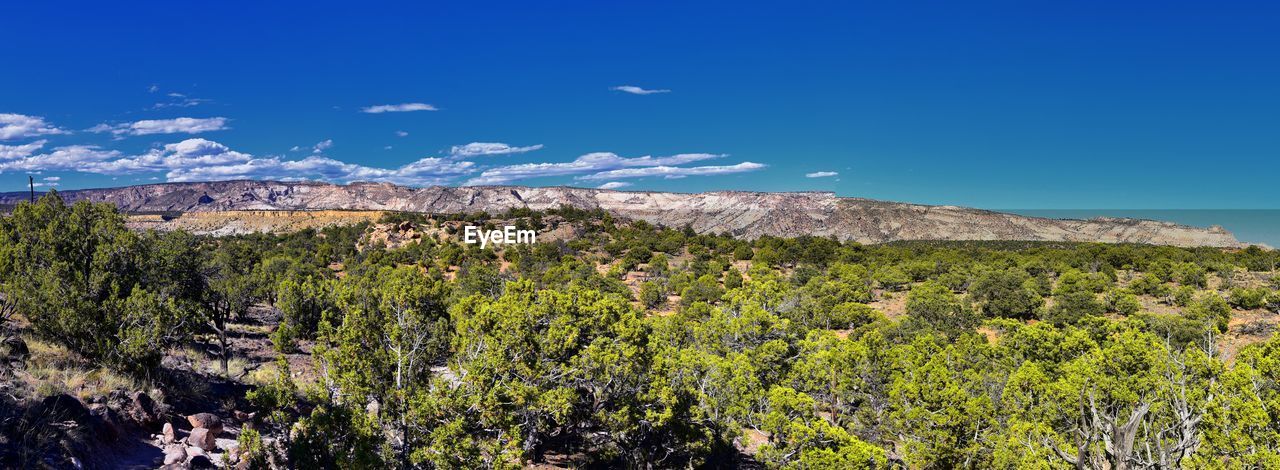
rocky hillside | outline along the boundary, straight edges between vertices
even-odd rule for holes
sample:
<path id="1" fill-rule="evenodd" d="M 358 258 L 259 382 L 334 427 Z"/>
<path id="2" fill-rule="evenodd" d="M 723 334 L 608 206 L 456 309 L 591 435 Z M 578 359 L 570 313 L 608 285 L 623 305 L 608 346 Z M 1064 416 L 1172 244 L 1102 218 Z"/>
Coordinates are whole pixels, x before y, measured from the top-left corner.
<path id="1" fill-rule="evenodd" d="M 1238 247 L 1240 243 L 1222 227 L 1199 228 L 1158 221 L 1104 218 L 1085 220 L 1064 220 L 1030 217 L 950 206 L 932 206 L 840 197 L 822 192 L 770 193 L 726 191 L 688 194 L 678 193 L 615 191 L 583 188 L 496 186 L 411 188 L 382 183 L 355 183 L 348 185 L 304 182 L 227 181 L 198 183 L 172 183 L 63 192 L 68 199 L 110 202 L 129 212 L 311 211 L 322 210 L 404 211 L 433 213 L 500 212 L 521 206 L 539 210 L 568 205 L 586 209 L 600 208 L 617 216 L 670 226 L 688 225 L 700 232 L 729 233 L 740 237 L 817 235 L 873 243 L 901 240 L 1017 240 L 1125 242 L 1188 246 Z M 0 204 L 13 204 L 28 197 L 27 193 L 0 194 Z M 217 226 L 205 231 L 218 234 Z"/>

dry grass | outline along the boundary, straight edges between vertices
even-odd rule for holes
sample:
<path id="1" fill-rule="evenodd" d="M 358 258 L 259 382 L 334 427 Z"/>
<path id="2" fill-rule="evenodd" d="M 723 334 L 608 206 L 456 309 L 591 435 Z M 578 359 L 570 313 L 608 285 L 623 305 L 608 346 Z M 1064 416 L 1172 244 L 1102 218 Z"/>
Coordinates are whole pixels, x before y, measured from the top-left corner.
<path id="1" fill-rule="evenodd" d="M 278 375 L 279 369 L 275 363 L 265 363 L 250 372 L 240 380 L 244 383 L 261 386 L 273 383 Z"/>
<path id="2" fill-rule="evenodd" d="M 94 367 L 63 346 L 30 337 L 24 337 L 30 351 L 30 355 L 23 368 L 14 374 L 27 397 L 40 397 L 64 393 L 85 400 L 91 397 L 106 395 L 115 390 L 139 390 L 144 388 L 143 384 L 132 378 L 101 367 Z"/>
<path id="3" fill-rule="evenodd" d="M 188 346 L 180 348 L 171 349 L 167 354 L 172 358 L 183 364 L 192 371 L 212 375 L 222 375 L 221 359 L 215 354 L 208 354 L 203 351 Z M 243 374 L 252 369 L 250 363 L 241 357 L 231 357 L 228 361 L 228 373 L 233 377 Z"/>
<path id="4" fill-rule="evenodd" d="M 227 327 L 229 334 L 242 335 L 251 335 L 253 334 L 268 335 L 274 330 L 274 326 L 270 325 L 256 325 L 240 323 L 228 323 Z"/>

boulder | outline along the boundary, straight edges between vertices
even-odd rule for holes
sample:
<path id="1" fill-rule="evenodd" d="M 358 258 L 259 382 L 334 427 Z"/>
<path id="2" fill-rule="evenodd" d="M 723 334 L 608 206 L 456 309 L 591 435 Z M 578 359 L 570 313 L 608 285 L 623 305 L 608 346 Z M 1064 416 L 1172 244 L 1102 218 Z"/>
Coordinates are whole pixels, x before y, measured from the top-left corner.
<path id="1" fill-rule="evenodd" d="M 216 467 L 210 458 L 204 455 L 200 455 L 190 458 L 187 462 L 187 467 L 190 469 L 214 469 Z"/>
<path id="2" fill-rule="evenodd" d="M 187 443 L 192 446 L 198 447 L 206 451 L 211 451 L 217 448 L 215 435 L 211 430 L 199 427 L 191 431 L 187 438 Z"/>
<path id="3" fill-rule="evenodd" d="M 27 413 L 37 416 L 45 417 L 51 421 L 62 421 L 71 420 L 83 425 L 89 422 L 91 416 L 90 411 L 84 404 L 74 397 L 65 394 L 47 396 L 36 406 L 29 409 Z"/>
<path id="4" fill-rule="evenodd" d="M 114 442 L 122 435 L 126 434 L 128 429 L 127 422 L 118 412 L 104 404 L 97 403 L 90 406 L 89 409 L 91 420 L 95 429 L 96 438 L 104 442 Z M 86 423 L 79 423 L 83 426 Z"/>
<path id="5" fill-rule="evenodd" d="M 189 458 L 193 458 L 197 456 L 207 456 L 206 452 L 202 449 L 198 447 L 193 447 L 189 446 L 185 449 Z"/>
<path id="6" fill-rule="evenodd" d="M 186 417 L 190 425 L 194 428 L 204 428 L 212 430 L 214 429 L 221 430 L 223 426 L 222 420 L 217 415 L 210 413 L 197 413 Z"/>
<path id="7" fill-rule="evenodd" d="M 161 442 L 165 444 L 171 444 L 177 441 L 176 432 L 172 424 L 167 422 L 162 426 Z"/>
<path id="8" fill-rule="evenodd" d="M 163 449 L 164 457 L 163 463 L 166 465 L 183 463 L 187 458 L 187 454 L 184 446 L 175 444 L 165 445 Z"/>
<path id="9" fill-rule="evenodd" d="M 127 410 L 127 415 L 135 422 L 145 427 L 149 427 L 155 424 L 159 419 L 156 402 L 149 397 L 146 393 L 139 391 L 132 394 L 128 403 Z"/>

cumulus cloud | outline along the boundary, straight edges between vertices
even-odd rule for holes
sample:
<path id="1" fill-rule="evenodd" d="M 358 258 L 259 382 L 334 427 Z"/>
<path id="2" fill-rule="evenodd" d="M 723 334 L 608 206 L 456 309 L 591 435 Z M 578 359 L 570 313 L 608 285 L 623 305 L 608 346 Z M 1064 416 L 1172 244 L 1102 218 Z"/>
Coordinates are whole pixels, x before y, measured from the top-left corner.
<path id="1" fill-rule="evenodd" d="M 649 156 L 630 158 L 621 157 L 613 153 L 605 152 L 596 152 L 581 156 L 571 162 L 559 163 L 534 163 L 500 166 L 483 171 L 480 175 L 466 181 L 464 185 L 493 185 L 504 184 L 512 181 L 537 177 L 579 175 L 589 174 L 622 168 L 679 165 L 698 161 L 723 157 L 723 155 L 701 153 L 679 154 L 666 157 L 653 157 Z"/>
<path id="2" fill-rule="evenodd" d="M 456 158 L 463 158 L 524 153 L 541 149 L 544 145 L 538 144 L 529 146 L 517 147 L 502 143 L 491 143 L 474 142 L 464 145 L 452 146 L 448 152 L 449 156 Z"/>
<path id="3" fill-rule="evenodd" d="M 48 142 L 45 140 L 39 140 L 27 144 L 15 145 L 4 145 L 0 144 L 0 161 L 10 160 L 28 157 L 41 148 Z"/>
<path id="4" fill-rule="evenodd" d="M 629 85 L 623 85 L 609 88 L 612 90 L 638 95 L 645 95 L 665 93 L 668 93 L 672 90 L 666 89 L 645 89 L 641 87 Z"/>
<path id="5" fill-rule="evenodd" d="M 0 163 L 0 172 L 8 170 L 26 170 L 75 171 L 113 175 L 160 171 L 191 167 L 225 165 L 249 161 L 250 155 L 234 151 L 219 143 L 197 138 L 163 146 L 149 151 L 141 155 L 125 155 L 115 150 L 104 150 L 95 146 L 82 145 L 59 147 L 48 153 L 32 156 L 17 160 Z"/>
<path id="6" fill-rule="evenodd" d="M 732 174 L 753 171 L 765 168 L 767 165 L 751 162 L 744 162 L 733 165 L 686 167 L 660 166 L 611 170 L 578 177 L 581 180 L 598 180 L 636 178 L 659 176 L 670 179 L 682 178 L 688 176 L 698 176 Z"/>
<path id="7" fill-rule="evenodd" d="M 805 178 L 822 178 L 838 176 L 838 172 L 828 171 L 821 171 L 815 172 L 805 174 Z"/>
<path id="8" fill-rule="evenodd" d="M 20 139 L 48 135 L 65 134 L 70 133 L 48 123 L 41 117 L 10 113 L 0 113 L 0 140 L 7 140 Z"/>
<path id="9" fill-rule="evenodd" d="M 161 134 L 173 134 L 180 133 L 195 134 L 229 129 L 227 125 L 228 119 L 223 117 L 199 118 L 182 117 L 173 119 L 147 120 L 142 120 L 130 123 L 114 124 L 100 124 L 89 129 L 90 132 L 101 133 L 108 132 L 117 136 L 129 135 L 134 136 Z"/>
<path id="10" fill-rule="evenodd" d="M 104 150 L 97 146 L 83 145 L 74 145 L 55 148 L 51 152 L 33 155 L 0 162 L 0 173 L 7 171 L 80 171 L 95 172 L 95 166 L 121 157 L 121 152 L 114 150 Z"/>
<path id="11" fill-rule="evenodd" d="M 405 131 L 401 130 L 397 130 L 395 133 L 396 136 L 401 137 L 405 137 L 409 135 L 409 133 Z"/>
<path id="12" fill-rule="evenodd" d="M 59 186 L 61 178 L 56 176 L 49 177 L 45 177 L 41 179 L 41 182 L 33 183 L 33 187 L 54 187 Z"/>
<path id="13" fill-rule="evenodd" d="M 435 111 L 439 109 L 429 104 L 421 103 L 404 103 L 402 104 L 393 104 L 369 106 L 361 109 L 361 112 L 374 114 L 390 112 L 402 112 L 425 111 Z"/>
<path id="14" fill-rule="evenodd" d="M 301 160 L 283 160 L 277 157 L 259 158 L 236 164 L 176 169 L 165 174 L 169 181 L 203 181 L 236 179 L 319 180 L 345 183 L 355 181 L 373 181 L 388 182 L 405 185 L 423 185 L 442 184 L 471 172 L 472 162 L 455 162 L 438 158 L 425 158 L 401 167 L 392 169 L 375 168 L 343 162 L 322 156 L 310 156 Z"/>
<path id="15" fill-rule="evenodd" d="M 348 163 L 315 154 L 299 160 L 287 160 L 274 156 L 262 158 L 233 150 L 221 143 L 199 138 L 193 138 L 153 149 L 140 155 L 125 155 L 118 151 L 83 145 L 59 147 L 42 154 L 32 154 L 38 147 L 13 159 L 0 161 L 0 173 L 8 171 L 74 171 L 110 175 L 164 172 L 168 182 L 243 179 L 318 180 L 345 183 L 355 181 L 381 181 L 407 185 L 444 184 L 475 172 L 474 163 L 436 157 L 426 158 L 395 168 L 377 168 Z"/>
<path id="16" fill-rule="evenodd" d="M 333 143 L 332 139 L 327 139 L 318 143 L 313 146 L 313 154 L 319 154 L 332 147 Z"/>
<path id="17" fill-rule="evenodd" d="M 138 174 L 140 179 L 159 174 L 173 182 L 240 179 L 309 180 L 345 183 L 356 181 L 377 181 L 416 186 L 456 183 L 466 178 L 465 185 L 498 184 L 537 177 L 574 176 L 581 180 L 609 181 L 599 187 L 613 189 L 629 186 L 622 179 L 650 176 L 676 177 L 735 173 L 763 168 L 760 164 L 748 162 L 723 166 L 683 166 L 691 163 L 724 157 L 719 154 L 689 153 L 658 157 L 646 156 L 629 158 L 606 152 L 585 154 L 569 162 L 528 163 L 484 168 L 462 157 L 525 152 L 537 149 L 539 145 L 519 147 L 495 143 L 475 143 L 454 147 L 446 155 L 423 158 L 395 168 L 380 168 L 340 161 L 318 153 L 333 145 L 329 139 L 312 147 L 314 154 L 298 159 L 288 159 L 278 155 L 258 156 L 234 150 L 223 144 L 202 138 L 191 138 L 178 142 L 156 147 L 139 154 L 128 154 L 91 145 L 73 145 L 44 150 L 46 141 L 0 146 L 0 173 L 9 172 L 71 171 L 114 176 Z"/>
<path id="18" fill-rule="evenodd" d="M 597 187 L 599 189 L 604 189 L 609 190 L 618 189 L 626 187 L 632 186 L 632 183 L 626 182 L 621 182 L 615 181 L 604 183 Z"/>

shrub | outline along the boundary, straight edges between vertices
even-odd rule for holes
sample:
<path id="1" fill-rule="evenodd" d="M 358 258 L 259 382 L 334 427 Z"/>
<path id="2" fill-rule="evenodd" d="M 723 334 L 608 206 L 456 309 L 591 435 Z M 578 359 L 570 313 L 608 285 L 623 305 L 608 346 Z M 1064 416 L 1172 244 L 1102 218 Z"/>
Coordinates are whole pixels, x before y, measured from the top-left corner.
<path id="1" fill-rule="evenodd" d="M 639 294 L 640 300 L 645 307 L 651 309 L 658 309 L 664 305 L 667 301 L 666 292 L 658 283 L 651 281 L 647 281 L 641 284 Z"/>
<path id="2" fill-rule="evenodd" d="M 1053 305 L 1046 314 L 1044 319 L 1056 325 L 1072 325 L 1087 317 L 1100 315 L 1105 312 L 1105 305 L 1098 301 L 1096 296 L 1093 292 L 1085 291 L 1075 291 L 1055 295 Z"/>
<path id="3" fill-rule="evenodd" d="M 1038 309 L 1043 305 L 1044 301 L 1040 295 L 1026 286 L 1032 279 L 1023 270 L 998 271 L 990 272 L 976 281 L 970 289 L 973 299 L 982 303 L 982 311 L 989 317 L 1030 319 L 1036 317 Z"/>
<path id="4" fill-rule="evenodd" d="M 1255 288 L 1253 289 L 1237 287 L 1230 290 L 1228 302 L 1233 308 L 1244 310 L 1249 310 L 1261 308 L 1266 305 L 1266 298 L 1268 294 L 1268 290 L 1264 288 Z"/>

